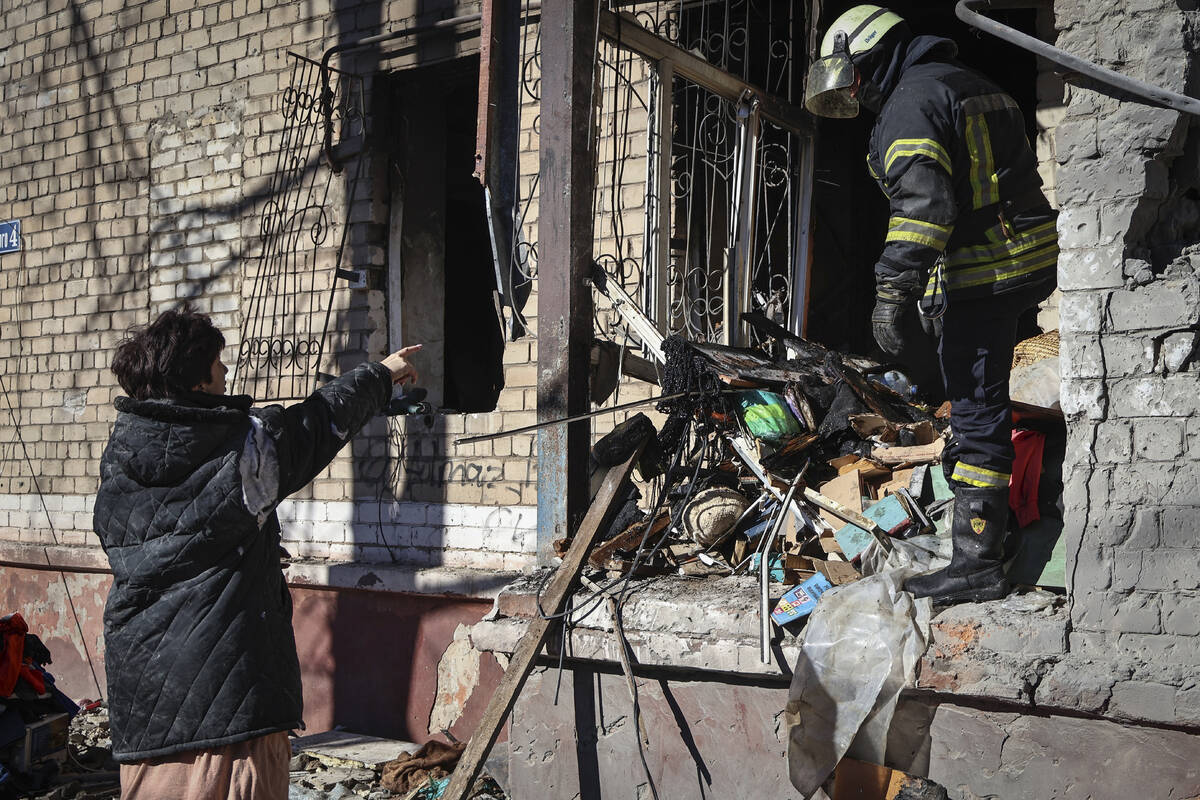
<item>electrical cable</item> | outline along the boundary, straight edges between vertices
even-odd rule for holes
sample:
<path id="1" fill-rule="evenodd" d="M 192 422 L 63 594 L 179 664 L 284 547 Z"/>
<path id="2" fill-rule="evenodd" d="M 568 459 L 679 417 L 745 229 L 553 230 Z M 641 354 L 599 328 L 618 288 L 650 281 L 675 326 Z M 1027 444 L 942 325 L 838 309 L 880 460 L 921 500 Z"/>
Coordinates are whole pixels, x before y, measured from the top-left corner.
<path id="1" fill-rule="evenodd" d="M 47 525 L 56 546 L 60 544 L 47 503 L 22 434 L 20 424 L 2 374 L 0 374 L 0 389 L 3 393 L 18 441 L 21 447 L 26 464 L 30 471 L 31 479 L 46 517 Z M 103 698 L 103 691 L 99 683 L 92 658 L 65 572 L 59 568 L 57 571 L 62 581 L 65 592 L 87 661 L 90 673 L 99 696 Z M 43 543 L 42 550 L 48 567 L 55 568 L 46 547 Z"/>

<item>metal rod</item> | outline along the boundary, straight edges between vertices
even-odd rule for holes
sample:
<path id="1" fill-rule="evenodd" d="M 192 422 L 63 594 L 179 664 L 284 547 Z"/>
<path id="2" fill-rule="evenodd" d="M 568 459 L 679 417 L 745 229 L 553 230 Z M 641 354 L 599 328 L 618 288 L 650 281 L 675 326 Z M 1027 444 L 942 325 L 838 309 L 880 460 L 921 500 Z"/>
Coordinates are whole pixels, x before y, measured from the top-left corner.
<path id="1" fill-rule="evenodd" d="M 666 358 L 662 348 L 664 336 L 642 310 L 624 290 L 616 279 L 606 273 L 597 263 L 593 266 L 590 284 L 606 297 L 631 330 L 640 339 L 641 343 L 660 364 L 666 364 Z"/>
<path id="2" fill-rule="evenodd" d="M 528 432 L 536 431 L 546 427 L 587 419 L 607 413 L 624 410 L 652 403 L 677 399 L 693 392 L 684 391 L 672 394 L 635 401 L 570 416 L 564 418 L 537 423 L 501 432 L 457 439 L 453 441 L 454 446 L 491 440 Z"/>
<path id="3" fill-rule="evenodd" d="M 775 541 L 787 518 L 790 505 L 799 485 L 803 480 L 807 468 L 799 471 L 789 487 L 775 524 L 766 540 L 760 558 L 760 656 L 763 664 L 770 663 L 771 618 L 769 604 L 769 582 L 771 551 Z"/>
<path id="4" fill-rule="evenodd" d="M 959 0 L 955 10 L 958 17 L 969 25 L 995 36 L 1073 71 L 1080 73 L 1099 82 L 1174 110 L 1200 116 L 1200 100 L 1127 76 L 1084 59 L 984 16 L 974 9 L 981 8 L 1035 8 L 1045 5 L 1032 0 Z"/>
<path id="5" fill-rule="evenodd" d="M 675 74 L 736 104 L 747 91 L 761 104 L 761 114 L 775 124 L 790 131 L 809 133 L 815 128 L 812 115 L 805 110 L 739 78 L 681 47 L 651 32 L 631 15 L 602 10 L 599 16 L 599 33 L 622 48 L 630 50 L 653 62 L 668 58 L 673 64 Z"/>

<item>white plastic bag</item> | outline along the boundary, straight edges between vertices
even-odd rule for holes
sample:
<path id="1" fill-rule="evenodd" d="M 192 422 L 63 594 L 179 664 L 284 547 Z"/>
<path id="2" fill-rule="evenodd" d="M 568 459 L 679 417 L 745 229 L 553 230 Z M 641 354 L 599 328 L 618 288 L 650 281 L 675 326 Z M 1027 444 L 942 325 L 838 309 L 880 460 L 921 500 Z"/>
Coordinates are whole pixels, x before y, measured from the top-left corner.
<path id="1" fill-rule="evenodd" d="M 901 689 L 913 683 L 917 664 L 928 644 L 932 603 L 927 599 L 916 600 L 901 588 L 905 579 L 945 563 L 921 545 L 936 546 L 936 542 L 911 543 L 895 540 L 893 553 L 885 555 L 874 542 L 862 556 L 863 579 L 826 591 L 807 623 L 800 657 L 794 670 L 785 717 L 789 730 L 788 760 L 791 782 L 807 798 L 821 786 L 853 744 L 857 758 L 883 764 L 889 727 Z"/>

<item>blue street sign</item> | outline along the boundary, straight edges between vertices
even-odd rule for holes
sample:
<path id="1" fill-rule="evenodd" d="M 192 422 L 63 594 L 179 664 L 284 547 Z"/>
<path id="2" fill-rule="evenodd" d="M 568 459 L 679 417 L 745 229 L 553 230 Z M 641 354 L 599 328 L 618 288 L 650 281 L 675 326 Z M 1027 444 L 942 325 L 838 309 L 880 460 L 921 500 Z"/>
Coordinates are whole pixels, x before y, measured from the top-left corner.
<path id="1" fill-rule="evenodd" d="M 9 220 L 0 222 L 0 254 L 19 251 L 21 245 L 20 228 L 20 220 Z"/>

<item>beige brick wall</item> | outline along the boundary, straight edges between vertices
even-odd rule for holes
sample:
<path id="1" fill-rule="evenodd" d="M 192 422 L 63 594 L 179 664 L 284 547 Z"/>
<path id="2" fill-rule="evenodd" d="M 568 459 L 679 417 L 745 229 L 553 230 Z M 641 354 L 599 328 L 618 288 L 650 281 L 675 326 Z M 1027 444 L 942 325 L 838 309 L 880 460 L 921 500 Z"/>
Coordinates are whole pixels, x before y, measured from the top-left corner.
<path id="1" fill-rule="evenodd" d="M 153 0 L 139 4 L 94 0 L 70 6 L 51 0 L 33 0 L 8 7 L 0 37 L 0 175 L 1 217 L 22 220 L 23 249 L 0 257 L 0 368 L 7 393 L 0 401 L 0 539 L 41 544 L 95 545 L 89 513 L 98 481 L 98 462 L 115 413 L 111 402 L 120 392 L 108 367 L 125 330 L 186 299 L 210 314 L 228 337 L 225 361 L 233 366 L 262 248 L 260 226 L 283 129 L 282 99 L 292 77 L 290 51 L 315 59 L 337 42 L 478 9 L 478 2 L 432 4 L 406 0 L 332 8 L 328 0 Z M 536 497 L 536 437 L 525 435 L 454 448 L 452 439 L 536 422 L 537 291 L 524 308 L 532 335 L 507 345 L 504 357 L 505 386 L 495 412 L 374 421 L 346 452 L 294 500 L 326 509 L 318 513 L 284 511 L 286 537 L 296 556 L 390 561 L 416 564 L 518 569 L 533 553 Z M 368 289 L 337 288 L 322 370 L 335 374 L 389 351 L 385 267 L 387 196 L 375 186 L 350 211 L 354 229 L 343 266 L 369 271 Z M 622 183 L 615 194 L 602 177 L 597 220 L 597 252 L 641 256 L 645 185 L 646 110 L 631 113 L 627 143 L 615 142 L 612 112 L 622 90 L 610 86 L 603 94 L 601 176 L 625 153 Z M 477 32 L 468 27 L 454 36 L 428 37 L 345 59 L 334 66 L 365 71 L 400 69 L 477 51 Z M 525 196 L 532 194 L 538 165 L 537 100 L 522 95 L 520 182 Z M 337 230 L 319 254 L 315 291 L 329 289 Z M 345 213 L 348 183 L 339 176 L 331 184 L 327 210 L 337 222 Z M 524 219 L 525 238 L 537 242 L 536 195 Z M 625 381 L 618 400 L 647 396 L 653 387 Z M 493 509 L 505 509 L 505 543 L 493 542 Z M 635 63 L 629 71 L 644 97 L 648 73 Z M 619 195 L 624 236 L 618 242 L 612 204 Z M 624 414 L 597 418 L 597 436 Z"/>

